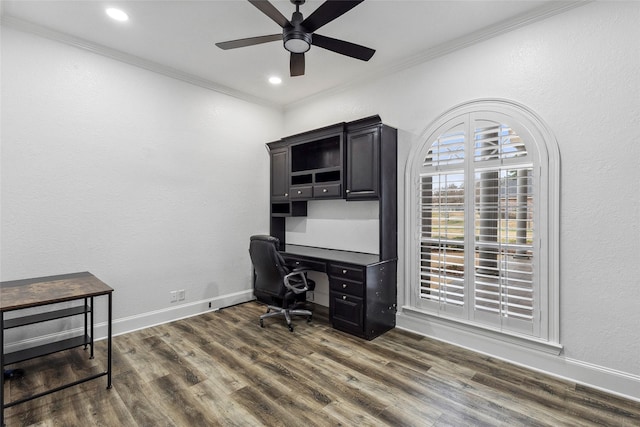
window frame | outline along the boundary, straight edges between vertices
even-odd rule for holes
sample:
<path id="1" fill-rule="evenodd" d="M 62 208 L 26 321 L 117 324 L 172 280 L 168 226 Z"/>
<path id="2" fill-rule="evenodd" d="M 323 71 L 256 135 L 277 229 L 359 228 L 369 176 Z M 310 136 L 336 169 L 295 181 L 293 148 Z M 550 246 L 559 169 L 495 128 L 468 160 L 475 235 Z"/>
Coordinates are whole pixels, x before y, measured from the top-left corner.
<path id="1" fill-rule="evenodd" d="M 410 153 L 405 177 L 406 229 L 405 287 L 403 313 L 468 329 L 475 333 L 480 332 L 519 344 L 523 344 L 555 353 L 561 349 L 559 331 L 559 216 L 560 156 L 556 140 L 546 124 L 530 109 L 513 101 L 501 99 L 480 99 L 458 105 L 443 113 L 427 127 Z M 454 127 L 467 129 L 467 139 L 472 122 L 492 116 L 504 117 L 504 122 L 519 133 L 526 134 L 531 140 L 526 141 L 527 148 L 534 157 L 533 166 L 537 175 L 536 190 L 538 194 L 536 221 L 536 237 L 538 270 L 536 279 L 540 299 L 545 305 L 537 304 L 540 321 L 535 327 L 536 335 L 528 335 L 473 321 L 472 317 L 460 318 L 424 308 L 419 302 L 420 278 L 420 182 L 424 157 L 435 139 Z M 465 205 L 465 222 L 468 222 L 468 212 L 473 203 Z M 472 167 L 465 169 L 465 175 L 476 170 Z"/>

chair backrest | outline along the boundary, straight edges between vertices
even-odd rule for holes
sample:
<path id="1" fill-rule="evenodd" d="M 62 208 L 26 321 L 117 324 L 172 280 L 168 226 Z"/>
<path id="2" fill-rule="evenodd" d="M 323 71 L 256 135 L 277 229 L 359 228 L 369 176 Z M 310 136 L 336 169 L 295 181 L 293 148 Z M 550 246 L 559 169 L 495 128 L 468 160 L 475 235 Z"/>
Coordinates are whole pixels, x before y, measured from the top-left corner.
<path id="1" fill-rule="evenodd" d="M 259 294 L 268 294 L 272 296 L 282 297 L 286 293 L 286 288 L 284 284 L 284 278 L 288 271 L 281 256 L 278 251 L 279 243 L 279 239 L 266 235 L 255 235 L 250 237 L 250 244 L 249 251 L 251 260 L 254 267 L 255 278 L 254 292 L 259 299 Z"/>

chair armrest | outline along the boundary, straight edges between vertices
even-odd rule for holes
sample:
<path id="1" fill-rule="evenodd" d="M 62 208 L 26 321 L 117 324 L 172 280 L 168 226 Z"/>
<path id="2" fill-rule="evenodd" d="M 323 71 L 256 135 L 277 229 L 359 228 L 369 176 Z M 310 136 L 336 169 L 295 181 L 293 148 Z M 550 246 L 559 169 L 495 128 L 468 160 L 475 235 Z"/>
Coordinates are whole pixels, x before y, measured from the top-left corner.
<path id="1" fill-rule="evenodd" d="M 284 283 L 287 288 L 296 294 L 300 294 L 309 290 L 306 274 L 310 270 L 303 268 L 296 268 L 291 272 L 284 277 Z M 297 281 L 297 283 L 291 283 L 296 276 L 300 277 L 302 281 Z"/>

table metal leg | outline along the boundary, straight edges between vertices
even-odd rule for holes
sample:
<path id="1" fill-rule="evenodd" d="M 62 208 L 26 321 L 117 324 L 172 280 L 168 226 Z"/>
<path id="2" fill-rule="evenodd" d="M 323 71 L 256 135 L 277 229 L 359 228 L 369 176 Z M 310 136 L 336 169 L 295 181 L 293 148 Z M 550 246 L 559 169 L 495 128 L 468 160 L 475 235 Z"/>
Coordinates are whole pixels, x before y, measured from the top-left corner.
<path id="1" fill-rule="evenodd" d="M 85 337 L 87 336 L 88 326 L 88 317 L 87 308 L 88 298 L 84 298 L 84 335 Z M 85 343 L 84 348 L 86 351 L 88 344 L 85 339 Z"/>
<path id="2" fill-rule="evenodd" d="M 0 378 L 0 426 L 4 426 L 4 311 L 0 315 Z"/>
<path id="3" fill-rule="evenodd" d="M 108 293 L 108 332 L 107 343 L 108 347 L 107 352 L 108 352 L 107 371 L 107 389 L 110 389 L 112 386 L 112 293 Z"/>
<path id="4" fill-rule="evenodd" d="M 94 297 L 90 298 L 91 303 L 91 307 L 90 316 L 91 320 L 90 325 L 90 359 L 94 359 L 94 323 L 95 319 L 94 314 Z"/>

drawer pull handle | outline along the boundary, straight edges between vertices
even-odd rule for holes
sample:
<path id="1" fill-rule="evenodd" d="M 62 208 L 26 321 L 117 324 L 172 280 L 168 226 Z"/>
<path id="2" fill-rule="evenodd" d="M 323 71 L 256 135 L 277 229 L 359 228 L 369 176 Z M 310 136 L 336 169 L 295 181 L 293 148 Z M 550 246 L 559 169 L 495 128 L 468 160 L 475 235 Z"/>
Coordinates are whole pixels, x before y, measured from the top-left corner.
<path id="1" fill-rule="evenodd" d="M 346 272 L 348 271 L 343 269 L 342 272 L 344 274 L 348 273 Z"/>
<path id="2" fill-rule="evenodd" d="M 288 195 L 288 193 L 284 193 L 284 196 L 287 197 Z"/>
<path id="3" fill-rule="evenodd" d="M 348 189 L 347 188 L 346 193 L 350 193 L 350 190 Z"/>
<path id="4" fill-rule="evenodd" d="M 298 261 L 295 262 L 296 265 L 300 265 L 300 262 Z"/>
<path id="5" fill-rule="evenodd" d="M 298 189 L 297 194 L 302 194 L 302 192 L 303 191 L 299 190 Z"/>
<path id="6" fill-rule="evenodd" d="M 344 300 L 348 299 L 347 298 L 346 295 L 343 295 L 342 298 Z"/>
<path id="7" fill-rule="evenodd" d="M 322 191 L 324 193 L 326 193 L 328 191 L 325 187 Z"/>
<path id="8" fill-rule="evenodd" d="M 347 285 L 346 284 L 342 284 L 343 289 L 347 288 Z"/>

